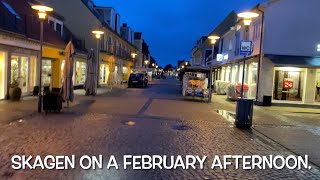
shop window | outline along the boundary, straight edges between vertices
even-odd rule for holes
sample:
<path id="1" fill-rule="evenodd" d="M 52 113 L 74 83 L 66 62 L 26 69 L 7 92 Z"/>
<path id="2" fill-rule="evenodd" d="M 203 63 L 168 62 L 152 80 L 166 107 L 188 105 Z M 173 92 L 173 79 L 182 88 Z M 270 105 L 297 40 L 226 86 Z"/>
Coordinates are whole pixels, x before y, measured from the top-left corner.
<path id="1" fill-rule="evenodd" d="M 74 81 L 75 81 L 74 83 L 75 85 L 84 84 L 86 78 L 87 64 L 84 62 L 76 61 L 75 68 L 75 77 Z"/>
<path id="2" fill-rule="evenodd" d="M 18 61 L 18 57 L 16 56 L 12 56 L 11 59 L 11 76 L 10 80 L 12 80 L 9 82 L 13 83 L 14 81 L 18 81 L 19 73 Z"/>
<path id="3" fill-rule="evenodd" d="M 123 67 L 122 69 L 123 77 L 122 78 L 123 82 L 126 82 L 128 79 L 128 68 L 127 67 Z"/>
<path id="4" fill-rule="evenodd" d="M 37 71 L 37 58 L 35 57 L 31 57 L 30 60 L 29 64 L 30 68 L 29 79 L 29 91 L 32 92 L 34 88 L 35 85 L 36 87 L 37 81 L 36 77 Z"/>
<path id="5" fill-rule="evenodd" d="M 28 68 L 29 67 L 28 58 L 26 57 L 21 57 L 21 61 L 20 78 L 20 84 L 22 92 L 28 92 L 28 71 L 29 73 Z"/>
<path id="6" fill-rule="evenodd" d="M 52 70 L 52 61 L 47 59 L 43 59 L 42 62 L 42 85 L 45 86 L 51 86 L 51 82 Z"/>
<path id="7" fill-rule="evenodd" d="M 99 83 L 102 84 L 107 84 L 109 76 L 109 66 L 106 64 L 101 64 L 100 67 L 100 72 Z"/>
<path id="8" fill-rule="evenodd" d="M 3 99 L 5 95 L 4 96 L 5 92 L 4 94 L 5 88 L 5 77 L 6 77 L 5 75 L 6 71 L 5 64 L 6 58 L 5 60 L 6 54 L 4 52 L 0 52 L 0 99 Z"/>
<path id="9" fill-rule="evenodd" d="M 232 75 L 231 82 L 233 83 L 237 83 L 238 82 L 237 77 L 238 79 L 238 66 L 236 63 L 234 66 L 233 64 L 232 71 Z"/>
<path id="10" fill-rule="evenodd" d="M 302 101 L 303 90 L 304 78 L 305 72 L 303 71 L 291 71 L 279 70 L 275 70 L 274 87 L 274 97 L 272 97 L 276 100 L 297 101 Z"/>

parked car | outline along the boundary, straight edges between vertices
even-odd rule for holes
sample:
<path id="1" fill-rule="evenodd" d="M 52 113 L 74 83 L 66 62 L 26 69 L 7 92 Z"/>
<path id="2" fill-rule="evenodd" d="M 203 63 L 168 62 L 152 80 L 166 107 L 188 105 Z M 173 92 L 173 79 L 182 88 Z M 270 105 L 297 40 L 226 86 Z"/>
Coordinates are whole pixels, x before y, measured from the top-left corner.
<path id="1" fill-rule="evenodd" d="M 148 78 L 146 74 L 142 73 L 131 73 L 128 82 L 128 86 L 129 88 L 134 87 L 141 87 L 143 88 L 148 86 Z"/>

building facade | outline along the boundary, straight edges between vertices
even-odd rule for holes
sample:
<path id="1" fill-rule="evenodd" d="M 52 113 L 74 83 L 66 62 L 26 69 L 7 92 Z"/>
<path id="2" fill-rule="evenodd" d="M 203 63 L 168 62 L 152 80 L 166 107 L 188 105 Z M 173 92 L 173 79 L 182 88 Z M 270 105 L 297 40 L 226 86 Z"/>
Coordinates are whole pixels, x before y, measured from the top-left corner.
<path id="1" fill-rule="evenodd" d="M 24 0 L 18 2 L 18 3 L 12 0 L 0 1 L 0 14 L 1 18 L 0 33 L 0 53 L 1 57 L 0 64 L 1 69 L 0 84 L 0 99 L 9 98 L 9 90 L 10 86 L 13 82 L 17 81 L 22 91 L 22 95 L 31 95 L 35 87 L 39 85 L 40 69 L 42 69 L 42 85 L 51 87 L 52 88 L 61 88 L 61 62 L 64 58 L 63 51 L 66 44 L 61 37 L 61 32 L 58 32 L 51 27 L 48 23 L 44 23 L 44 41 L 42 58 L 42 67 L 39 66 L 40 58 L 40 45 L 39 41 L 40 37 L 40 22 L 37 18 L 37 14 L 31 9 L 31 5 L 36 2 Z"/>
<path id="2" fill-rule="evenodd" d="M 242 79 L 243 65 L 245 59 L 245 82 L 248 86 L 247 98 L 255 99 L 259 105 L 269 104 L 270 98 L 273 104 L 279 103 L 296 104 L 317 104 L 320 100 L 320 51 L 320 33 L 320 25 L 314 22 L 312 19 L 319 16 L 319 12 L 316 8 L 320 6 L 320 2 L 316 0 L 311 0 L 306 3 L 298 0 L 270 0 L 256 6 L 251 10 L 259 14 L 258 18 L 254 19 L 247 29 L 244 25 L 242 19 L 238 19 L 237 23 L 226 33 L 222 37 L 220 41 L 220 57 L 228 57 L 219 61 L 217 56 L 215 60 L 215 66 L 219 71 L 220 76 L 218 80 L 228 81 L 232 83 L 241 83 Z M 248 40 L 252 42 L 252 53 L 245 56 L 240 54 L 240 42 Z"/>
<path id="3" fill-rule="evenodd" d="M 55 12 L 56 12 L 64 17 L 66 26 L 78 37 L 85 40 L 85 45 L 87 49 L 92 49 L 97 53 L 97 41 L 92 33 L 93 30 L 101 30 L 105 32 L 98 44 L 99 54 L 99 85 L 118 84 L 127 81 L 135 60 L 131 57 L 131 53 L 136 53 L 137 51 L 134 45 L 120 36 L 120 16 L 113 12 L 113 8 L 97 7 L 94 4 L 91 0 L 67 0 L 69 1 L 59 0 L 54 1 L 48 0 L 40 0 L 49 6 L 53 7 Z M 109 14 L 105 12 L 110 12 Z M 73 7 L 75 8 L 68 8 Z"/>

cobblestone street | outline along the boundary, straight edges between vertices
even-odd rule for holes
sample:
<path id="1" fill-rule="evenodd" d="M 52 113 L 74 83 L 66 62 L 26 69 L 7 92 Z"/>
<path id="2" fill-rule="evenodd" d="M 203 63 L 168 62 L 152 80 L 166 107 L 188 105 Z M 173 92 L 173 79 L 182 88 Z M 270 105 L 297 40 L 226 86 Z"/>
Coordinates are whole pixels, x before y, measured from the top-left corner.
<path id="1" fill-rule="evenodd" d="M 87 155 L 97 155 L 101 154 L 105 157 L 115 155 L 119 160 L 125 154 L 138 155 L 191 155 L 208 156 L 209 160 L 215 155 L 279 155 L 288 156 L 296 153 L 275 141 L 266 137 L 261 129 L 248 131 L 235 128 L 233 122 L 229 121 L 215 111 L 219 109 L 232 110 L 232 106 L 221 103 L 208 104 L 203 102 L 189 101 L 183 99 L 180 92 L 180 83 L 175 79 L 171 77 L 165 80 L 154 80 L 147 89 L 130 88 L 115 89 L 113 93 L 106 93 L 93 97 L 78 95 L 76 103 L 68 109 L 64 109 L 61 114 L 53 114 L 28 116 L 12 123 L 3 123 L 0 132 L 0 179 L 122 179 L 264 179 L 320 179 L 320 167 L 311 164 L 311 169 L 292 170 L 288 169 L 244 170 L 231 167 L 225 170 L 211 169 L 208 162 L 203 170 L 184 170 L 180 169 L 172 170 L 127 170 L 119 169 L 83 170 L 79 168 L 61 171 L 55 170 L 12 170 L 10 157 L 14 155 L 74 155 L 78 156 Z"/>

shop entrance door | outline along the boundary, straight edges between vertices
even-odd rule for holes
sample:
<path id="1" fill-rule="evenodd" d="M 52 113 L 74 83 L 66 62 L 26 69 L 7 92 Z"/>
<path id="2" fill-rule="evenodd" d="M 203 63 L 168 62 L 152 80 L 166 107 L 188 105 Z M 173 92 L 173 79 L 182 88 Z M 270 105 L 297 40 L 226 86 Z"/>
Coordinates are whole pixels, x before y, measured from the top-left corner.
<path id="1" fill-rule="evenodd" d="M 303 87 L 302 81 L 304 74 L 304 72 L 296 71 L 285 71 L 277 70 L 275 71 L 274 90 L 274 97 L 272 97 L 276 100 L 295 101 L 302 101 Z"/>

